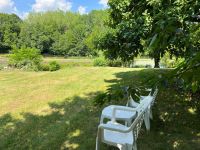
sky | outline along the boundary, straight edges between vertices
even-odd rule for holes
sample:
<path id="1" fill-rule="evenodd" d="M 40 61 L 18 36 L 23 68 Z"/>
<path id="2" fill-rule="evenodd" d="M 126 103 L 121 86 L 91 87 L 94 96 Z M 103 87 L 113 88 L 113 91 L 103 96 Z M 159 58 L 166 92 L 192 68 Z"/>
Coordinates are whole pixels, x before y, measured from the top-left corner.
<path id="1" fill-rule="evenodd" d="M 51 10 L 59 10 L 68 11 L 77 12 L 81 14 L 85 14 L 95 9 L 104 9 L 108 6 L 107 5 L 108 0 L 0 0 L 0 13 L 14 13 L 21 17 L 22 19 L 26 18 L 29 13 L 32 12 L 43 12 Z"/>

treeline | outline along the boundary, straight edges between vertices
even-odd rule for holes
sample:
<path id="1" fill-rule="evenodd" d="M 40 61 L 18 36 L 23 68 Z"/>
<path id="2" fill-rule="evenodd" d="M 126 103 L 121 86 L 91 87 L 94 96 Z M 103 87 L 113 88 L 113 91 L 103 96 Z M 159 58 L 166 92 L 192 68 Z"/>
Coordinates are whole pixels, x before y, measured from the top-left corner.
<path id="1" fill-rule="evenodd" d="M 96 10 L 85 15 L 81 15 L 77 13 L 58 11 L 49 12 L 41 13 L 31 13 L 26 20 L 21 20 L 17 15 L 13 14 L 12 15 L 6 14 L 0 14 L 0 53 L 8 52 L 14 47 L 18 48 L 23 47 L 37 48 L 44 54 L 48 54 L 70 56 L 93 56 L 97 55 L 97 43 L 100 38 L 107 32 L 108 28 L 104 25 L 106 20 L 108 17 L 108 12 L 105 10 Z"/>

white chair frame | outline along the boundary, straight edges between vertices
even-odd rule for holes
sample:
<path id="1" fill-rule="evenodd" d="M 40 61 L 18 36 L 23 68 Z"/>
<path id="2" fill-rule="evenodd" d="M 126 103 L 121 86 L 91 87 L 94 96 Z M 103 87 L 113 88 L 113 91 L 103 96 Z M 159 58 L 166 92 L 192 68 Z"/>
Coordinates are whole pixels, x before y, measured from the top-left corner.
<path id="1" fill-rule="evenodd" d="M 149 105 L 149 109 L 147 113 L 145 115 L 145 120 L 144 118 L 146 128 L 148 132 L 150 129 L 150 118 L 153 118 L 152 113 L 152 112 L 151 108 L 154 103 L 156 95 L 157 95 L 158 91 L 157 87 L 152 97 L 151 95 L 151 91 L 153 90 L 149 89 L 150 93 L 148 96 L 145 96 L 141 97 L 140 103 L 135 102 L 132 98 L 131 95 L 130 95 L 126 106 L 123 106 L 111 105 L 103 109 L 101 116 L 100 123 L 104 123 L 103 122 L 105 118 L 110 119 L 112 118 L 112 114 L 110 113 L 113 106 L 114 107 L 124 107 L 128 106 L 129 107 L 136 108 L 143 102 L 145 102 L 145 100 L 147 97 L 151 99 L 152 99 L 151 105 L 150 103 Z M 127 126 L 130 126 L 135 116 L 134 117 L 134 112 L 132 116 L 130 114 L 129 116 L 131 117 L 128 117 L 127 113 L 126 113 L 122 111 L 121 110 L 120 115 L 116 115 L 116 119 L 119 120 L 121 120 L 125 122 Z"/>
<path id="2" fill-rule="evenodd" d="M 136 143 L 138 136 L 140 130 L 145 117 L 145 113 L 149 112 L 148 111 L 149 104 L 147 103 L 141 103 L 137 109 L 135 108 L 123 107 L 125 108 L 119 107 L 117 107 L 117 106 L 113 108 L 111 121 L 106 123 L 107 124 L 100 124 L 98 128 L 98 130 L 96 142 L 96 150 L 100 150 L 100 144 L 101 142 L 117 147 L 121 150 L 137 150 L 137 146 Z M 131 127 L 128 127 L 124 125 L 122 125 L 116 122 L 116 111 L 118 110 L 136 112 L 137 112 L 137 116 L 130 126 Z M 121 143 L 117 143 L 117 140 L 116 142 L 111 139 L 110 141 L 108 140 L 106 140 L 106 138 L 104 134 L 107 130 L 108 131 L 113 134 L 116 134 L 116 136 L 120 133 L 126 136 L 126 134 L 130 138 L 132 139 L 131 143 L 125 143 L 127 142 Z M 122 137 L 118 137 L 116 138 L 120 138 Z M 130 137 L 131 135 L 132 137 L 132 138 Z"/>

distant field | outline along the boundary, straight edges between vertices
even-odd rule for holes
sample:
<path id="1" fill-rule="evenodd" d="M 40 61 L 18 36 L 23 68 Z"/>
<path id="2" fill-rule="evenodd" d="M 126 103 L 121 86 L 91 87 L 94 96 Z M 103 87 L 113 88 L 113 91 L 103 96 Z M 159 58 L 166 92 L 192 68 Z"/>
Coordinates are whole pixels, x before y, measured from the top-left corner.
<path id="1" fill-rule="evenodd" d="M 76 57 L 78 58 L 74 57 L 69 58 L 57 57 L 44 57 L 44 62 L 56 61 L 62 65 L 63 66 L 92 66 L 93 64 L 93 59 L 89 58 L 82 58 Z"/>
<path id="2" fill-rule="evenodd" d="M 59 57 L 45 56 L 44 58 L 44 62 L 47 63 L 51 61 L 56 61 L 62 65 L 63 66 L 88 66 L 88 67 L 93 65 L 93 60 L 92 58 L 82 57 L 68 57 L 70 58 Z M 149 65 L 153 67 L 154 65 L 154 61 L 151 59 L 146 58 L 144 59 L 140 59 L 136 58 L 134 62 L 134 66 L 141 67 L 146 67 L 144 66 Z M 6 65 L 8 60 L 7 58 L 7 54 L 0 54 L 0 64 L 4 66 Z"/>

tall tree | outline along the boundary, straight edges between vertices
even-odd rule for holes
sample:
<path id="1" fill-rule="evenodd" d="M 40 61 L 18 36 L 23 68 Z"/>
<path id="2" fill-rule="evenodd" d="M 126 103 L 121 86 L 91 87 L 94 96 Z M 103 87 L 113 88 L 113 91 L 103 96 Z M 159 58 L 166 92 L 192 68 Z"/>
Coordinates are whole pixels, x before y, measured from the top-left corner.
<path id="1" fill-rule="evenodd" d="M 188 24 L 193 16 L 198 15 L 199 11 L 200 5 L 198 0 L 190 0 L 188 1 L 180 0 L 124 0 L 120 1 L 114 0 L 109 0 L 110 11 L 110 22 L 109 26 L 114 29 L 114 32 L 108 34 L 104 39 L 102 43 L 103 47 L 107 49 L 107 53 L 111 56 L 120 57 L 124 60 L 128 61 L 132 59 L 140 53 L 147 52 L 150 57 L 154 58 L 155 62 L 155 67 L 159 67 L 160 58 L 164 55 L 166 51 L 169 51 L 171 55 L 180 56 L 184 55 L 185 51 L 185 46 L 187 43 L 187 36 L 189 31 Z"/>
<path id="2" fill-rule="evenodd" d="M 20 31 L 20 25 L 22 21 L 17 15 L 13 14 L 4 14 L 0 13 L 0 53 L 3 52 L 10 50 L 12 46 L 17 44 L 18 40 L 18 38 Z"/>

